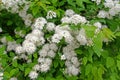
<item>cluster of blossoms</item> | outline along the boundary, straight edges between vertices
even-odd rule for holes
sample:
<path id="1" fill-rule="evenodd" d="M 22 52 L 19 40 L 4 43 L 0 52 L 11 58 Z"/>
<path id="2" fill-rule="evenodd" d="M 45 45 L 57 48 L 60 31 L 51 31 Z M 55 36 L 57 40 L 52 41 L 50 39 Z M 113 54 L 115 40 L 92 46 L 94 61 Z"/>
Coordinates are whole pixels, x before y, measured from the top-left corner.
<path id="1" fill-rule="evenodd" d="M 17 46 L 15 49 L 16 54 L 17 54 L 22 58 L 27 59 L 27 58 L 26 54 L 22 54 L 24 53 L 27 53 L 27 55 L 31 55 L 32 54 L 36 51 L 38 45 L 39 46 L 40 46 L 44 44 L 45 42 L 45 40 L 43 36 L 44 36 L 44 33 L 42 31 L 43 28 L 46 23 L 46 20 L 44 18 L 40 17 L 41 18 L 37 18 L 36 21 L 33 26 L 32 32 L 26 35 L 25 38 L 24 43 L 23 41 L 22 45 Z"/>
<path id="2" fill-rule="evenodd" d="M 21 18 L 23 19 L 26 26 L 30 26 L 32 23 L 33 16 L 32 15 L 27 13 L 28 8 L 29 10 L 30 2 L 29 1 L 23 0 L 2 0 L 2 7 L 3 9 L 7 9 L 9 12 L 14 13 L 18 13 Z"/>
<path id="3" fill-rule="evenodd" d="M 39 64 L 36 64 L 33 68 L 33 69 L 29 74 L 30 79 L 36 79 L 38 75 L 38 72 L 46 72 L 51 69 L 50 68 L 50 67 L 52 63 L 52 59 L 55 57 L 57 49 L 58 49 L 56 44 L 52 43 L 48 44 L 46 44 L 42 47 L 43 48 L 38 51 L 39 54 L 38 63 Z"/>
<path id="4" fill-rule="evenodd" d="M 0 80 L 3 80 L 3 72 L 0 72 Z"/>
<path id="5" fill-rule="evenodd" d="M 120 0 L 105 0 L 105 4 L 104 2 L 105 9 L 106 8 L 110 9 L 108 11 L 102 10 L 100 10 L 97 16 L 100 18 L 112 18 L 112 16 L 114 16 L 120 13 Z"/>
<path id="6" fill-rule="evenodd" d="M 71 23 L 76 25 L 82 23 L 80 24 L 85 24 L 87 22 L 86 18 L 78 14 L 75 14 L 75 12 L 73 10 L 69 9 L 67 10 L 66 10 L 65 14 L 65 18 L 64 16 L 61 20 L 62 23 L 66 23 L 71 24 Z"/>
<path id="7" fill-rule="evenodd" d="M 15 51 L 15 52 L 17 56 L 14 57 L 14 59 L 18 58 L 20 59 L 24 59 L 28 62 L 32 62 L 33 61 L 28 58 L 29 55 L 33 55 L 38 49 L 41 45 L 42 47 L 38 52 L 39 57 L 38 59 L 38 63 L 35 65 L 34 66 L 32 70 L 29 74 L 30 79 L 35 79 L 38 77 L 38 73 L 41 72 L 46 72 L 50 70 L 50 67 L 52 63 L 52 60 L 56 55 L 58 48 L 57 44 L 63 39 L 64 39 L 67 44 L 62 50 L 61 60 L 64 60 L 66 68 L 65 69 L 65 73 L 69 74 L 70 75 L 78 75 L 80 72 L 80 62 L 78 58 L 77 59 L 77 54 L 75 53 L 75 49 L 80 47 L 82 45 L 90 45 L 92 44 L 92 40 L 88 38 L 87 37 L 84 28 L 82 28 L 76 31 L 74 31 L 70 28 L 71 24 L 74 24 L 76 26 L 80 24 L 89 24 L 89 20 L 88 22 L 85 17 L 75 13 L 73 10 L 69 9 L 67 10 L 66 11 L 64 16 L 61 20 L 61 24 L 59 25 L 55 25 L 55 24 L 51 22 L 47 22 L 45 18 L 41 17 L 37 18 L 31 28 L 32 28 L 32 31 L 26 35 L 22 34 L 22 31 L 18 32 L 15 29 L 15 33 L 21 35 L 19 36 L 23 37 L 25 36 L 25 40 L 21 43 L 23 44 L 17 44 L 16 41 L 14 41 L 10 42 L 6 40 L 6 37 L 1 38 L 1 42 L 5 45 L 7 46 L 7 51 Z M 27 14 L 27 11 L 30 5 L 28 4 L 31 4 L 27 1 L 23 0 L 2 0 L 2 2 L 5 8 L 9 11 L 13 13 L 18 13 L 20 17 L 24 20 L 26 25 L 29 26 L 31 25 L 32 21 L 33 18 L 31 14 Z M 112 11 L 116 13 L 112 13 L 110 10 L 109 13 L 103 10 L 99 12 L 98 17 L 103 18 L 109 17 L 110 15 L 113 16 L 119 12 L 120 11 L 115 9 L 119 9 L 119 1 L 113 1 L 113 6 L 110 6 L 112 0 L 106 0 L 105 4 L 104 4 L 106 8 L 108 8 L 116 10 L 117 11 Z M 49 19 L 55 18 L 56 17 L 56 13 L 52 11 L 49 11 L 47 14 L 46 18 Z M 99 32 L 100 29 L 106 27 L 106 26 L 101 24 L 100 22 L 97 22 L 93 24 L 98 28 L 95 32 Z M 46 34 L 44 33 L 44 29 L 48 31 L 49 32 L 53 31 L 55 33 L 53 34 L 52 34 L 50 38 L 44 38 Z M 98 4 L 102 1 L 100 0 L 91 0 L 96 2 Z M 20 5 L 24 5 L 22 9 L 18 6 L 22 6 Z M 16 80 L 16 78 L 12 78 L 9 80 Z M 110 3 L 110 4 L 107 3 L 111 2 Z M 1 29 L 0 32 L 2 32 Z M 66 25 L 61 25 L 64 24 Z M 0 76 L 1 78 L 1 74 Z"/>
<path id="8" fill-rule="evenodd" d="M 96 2 L 96 3 L 98 6 L 101 2 L 101 0 L 90 0 Z"/>
<path id="9" fill-rule="evenodd" d="M 56 18 L 56 13 L 55 12 L 50 10 L 51 11 L 48 11 L 46 18 L 49 19 Z"/>

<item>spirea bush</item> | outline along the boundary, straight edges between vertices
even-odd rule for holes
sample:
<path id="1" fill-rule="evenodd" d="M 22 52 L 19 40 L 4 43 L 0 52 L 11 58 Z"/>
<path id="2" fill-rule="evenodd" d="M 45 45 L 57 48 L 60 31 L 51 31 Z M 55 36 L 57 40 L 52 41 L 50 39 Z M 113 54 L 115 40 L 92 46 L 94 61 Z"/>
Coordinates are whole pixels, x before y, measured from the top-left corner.
<path id="1" fill-rule="evenodd" d="M 0 0 L 0 80 L 120 80 L 120 0 Z"/>

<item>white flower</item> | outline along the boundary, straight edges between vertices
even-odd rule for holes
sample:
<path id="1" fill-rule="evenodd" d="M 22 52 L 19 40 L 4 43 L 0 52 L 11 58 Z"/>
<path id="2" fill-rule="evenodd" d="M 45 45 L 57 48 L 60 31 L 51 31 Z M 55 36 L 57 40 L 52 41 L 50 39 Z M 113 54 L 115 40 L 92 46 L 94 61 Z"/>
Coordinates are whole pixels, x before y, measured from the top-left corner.
<path id="1" fill-rule="evenodd" d="M 48 58 L 45 58 L 45 62 L 44 63 L 50 66 L 52 63 L 52 59 Z"/>
<path id="2" fill-rule="evenodd" d="M 58 34 L 54 34 L 52 37 L 52 42 L 59 43 L 62 38 L 62 36 Z"/>
<path id="3" fill-rule="evenodd" d="M 66 9 L 65 15 L 70 17 L 76 13 L 72 10 L 70 9 L 68 9 L 67 11 Z"/>
<path id="4" fill-rule="evenodd" d="M 40 66 L 41 72 L 47 72 L 50 68 L 51 67 L 47 64 L 43 64 Z"/>
<path id="5" fill-rule="evenodd" d="M 87 43 L 86 37 L 82 35 L 79 34 L 76 38 L 77 38 L 77 39 L 80 43 L 82 45 L 86 45 Z"/>
<path id="6" fill-rule="evenodd" d="M 0 26 L 0 32 L 2 32 L 2 28 Z"/>
<path id="7" fill-rule="evenodd" d="M 43 58 L 39 57 L 38 60 L 39 63 L 42 64 L 45 62 L 45 58 Z"/>
<path id="8" fill-rule="evenodd" d="M 47 22 L 45 18 L 41 17 L 40 17 L 36 19 L 36 22 L 40 22 L 44 24 L 48 23 Z"/>
<path id="9" fill-rule="evenodd" d="M 24 23 L 25 23 L 26 26 L 30 26 L 32 22 L 32 21 L 28 19 L 26 19 Z"/>
<path id="10" fill-rule="evenodd" d="M 38 29 L 33 29 L 32 32 L 33 35 L 40 37 L 44 35 L 44 33 Z"/>
<path id="11" fill-rule="evenodd" d="M 27 15 L 26 10 L 22 10 L 20 11 L 19 12 L 19 16 L 22 17 L 26 17 L 26 13 Z"/>
<path id="12" fill-rule="evenodd" d="M 66 59 L 65 55 L 61 55 L 61 60 L 66 60 Z"/>
<path id="13" fill-rule="evenodd" d="M 10 80 L 19 80 L 15 77 L 11 77 L 13 78 L 10 78 Z"/>
<path id="14" fill-rule="evenodd" d="M 26 54 L 21 54 L 19 57 L 26 60 L 28 59 L 28 56 L 24 55 Z"/>
<path id="15" fill-rule="evenodd" d="M 35 47 L 34 43 L 28 41 L 24 42 L 26 41 L 23 42 L 23 47 L 28 54 L 29 56 L 29 54 L 33 54 L 35 52 L 36 48 L 36 45 Z"/>
<path id="16" fill-rule="evenodd" d="M 55 53 L 53 50 L 48 51 L 48 54 L 47 55 L 52 58 L 54 58 L 56 54 Z"/>
<path id="17" fill-rule="evenodd" d="M 47 43 L 41 48 L 48 52 L 50 49 L 49 44 Z"/>
<path id="18" fill-rule="evenodd" d="M 71 61 L 75 66 L 75 67 L 79 67 L 80 64 L 77 57 L 73 57 L 72 56 Z"/>
<path id="19" fill-rule="evenodd" d="M 68 69 L 67 72 L 68 74 L 73 75 L 75 76 L 79 74 L 79 69 L 77 68 L 73 65 L 71 66 L 70 66 L 66 69 Z"/>
<path id="20" fill-rule="evenodd" d="M 109 13 L 111 16 L 115 16 L 117 14 L 114 6 L 113 8 L 109 9 Z"/>
<path id="21" fill-rule="evenodd" d="M 42 22 L 35 22 L 34 27 L 35 29 L 39 29 L 42 30 L 44 26 L 44 23 Z"/>
<path id="22" fill-rule="evenodd" d="M 85 34 L 85 30 L 82 28 L 76 38 L 80 43 L 80 45 L 86 45 L 87 43 L 86 35 Z"/>
<path id="23" fill-rule="evenodd" d="M 28 35 L 24 38 L 27 40 L 35 44 L 38 44 L 36 43 L 40 42 L 39 37 L 35 36 L 36 35 L 29 33 L 31 34 L 26 34 Z"/>
<path id="24" fill-rule="evenodd" d="M 39 71 L 40 70 L 40 66 L 41 65 L 37 64 L 32 68 L 36 71 Z"/>
<path id="25" fill-rule="evenodd" d="M 47 22 L 46 29 L 49 31 L 53 31 L 55 28 L 55 24 L 51 22 L 49 22 L 48 24 Z"/>
<path id="26" fill-rule="evenodd" d="M 70 17 L 70 22 L 76 25 L 79 23 L 82 23 L 83 24 L 87 22 L 88 21 L 84 18 L 86 17 L 83 17 L 77 14 L 74 15 Z"/>
<path id="27" fill-rule="evenodd" d="M 43 49 L 39 51 L 39 53 L 40 57 L 46 57 L 47 55 L 47 51 Z"/>
<path id="28" fill-rule="evenodd" d="M 45 41 L 44 37 L 40 37 L 40 44 L 44 44 L 45 42 Z"/>
<path id="29" fill-rule="evenodd" d="M 51 11 L 48 11 L 46 18 L 49 19 L 56 18 L 56 13 L 55 12 L 50 10 Z"/>
<path id="30" fill-rule="evenodd" d="M 110 8 L 114 7 L 114 3 L 112 2 L 106 2 L 105 4 L 104 2 L 104 6 Z"/>
<path id="31" fill-rule="evenodd" d="M 68 17 L 63 17 L 61 20 L 62 23 L 70 23 L 70 18 Z"/>
<path id="32" fill-rule="evenodd" d="M 8 42 L 7 51 L 8 51 L 14 50 L 15 52 L 15 48 L 19 45 L 15 43 L 17 42 L 14 41 L 12 42 Z"/>
<path id="33" fill-rule="evenodd" d="M 100 29 L 101 27 L 102 29 L 102 24 L 100 22 L 96 22 L 95 24 L 94 22 L 94 26 L 95 26 Z"/>
<path id="34" fill-rule="evenodd" d="M 56 44 L 55 43 L 51 43 L 49 46 L 51 50 L 56 51 L 57 51 L 58 48 Z"/>
<path id="35" fill-rule="evenodd" d="M 97 16 L 100 18 L 104 18 L 108 17 L 109 14 L 107 14 L 109 13 L 103 10 L 100 10 Z"/>
<path id="36" fill-rule="evenodd" d="M 0 40 L 3 44 L 7 44 L 7 40 L 5 36 L 0 39 Z"/>
<path id="37" fill-rule="evenodd" d="M 20 54 L 25 52 L 24 48 L 21 46 L 17 46 L 15 50 L 16 54 Z"/>
<path id="38" fill-rule="evenodd" d="M 36 79 L 38 77 L 38 73 L 35 71 L 31 71 L 29 74 L 30 79 Z"/>
<path id="39" fill-rule="evenodd" d="M 0 77 L 4 76 L 3 75 L 3 72 L 0 72 Z"/>

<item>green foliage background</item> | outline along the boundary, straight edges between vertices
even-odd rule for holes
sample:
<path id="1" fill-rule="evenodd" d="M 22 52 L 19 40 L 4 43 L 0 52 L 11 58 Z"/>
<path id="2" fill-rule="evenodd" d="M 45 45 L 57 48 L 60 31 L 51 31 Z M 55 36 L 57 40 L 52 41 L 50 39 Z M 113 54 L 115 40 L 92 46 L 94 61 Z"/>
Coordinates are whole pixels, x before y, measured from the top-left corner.
<path id="1" fill-rule="evenodd" d="M 100 5 L 95 4 L 97 3 L 92 2 L 89 0 L 29 0 L 32 2 L 30 7 L 28 13 L 32 13 L 35 18 L 42 16 L 45 17 L 48 11 L 51 10 L 55 11 L 57 14 L 57 18 L 48 21 L 51 21 L 57 24 L 60 24 L 60 20 L 63 16 L 64 13 L 66 9 L 72 9 L 77 13 L 81 15 L 86 17 L 90 22 L 91 23 L 97 22 L 98 21 L 104 24 L 108 25 L 108 28 L 101 30 L 101 32 L 95 36 L 97 37 L 92 39 L 94 40 L 94 45 L 92 46 L 82 46 L 75 50 L 77 55 L 80 60 L 82 59 L 80 69 L 81 73 L 77 76 L 69 76 L 63 73 L 65 67 L 64 63 L 65 62 L 60 60 L 60 56 L 58 55 L 62 54 L 60 50 L 55 58 L 51 67 L 50 71 L 46 73 L 40 73 L 40 74 L 37 80 L 120 80 L 120 18 L 117 16 L 112 19 L 101 19 L 96 17 L 99 10 L 103 9 L 104 8 L 103 4 L 102 4 L 104 0 L 102 2 Z M 14 76 L 18 78 L 18 80 L 29 80 L 28 75 L 32 68 L 37 62 L 38 55 L 35 52 L 34 54 L 29 56 L 30 60 L 32 57 L 33 63 L 27 63 L 23 60 L 13 60 L 13 58 L 16 54 L 12 51 L 6 54 L 4 54 L 5 49 L 6 51 L 6 46 L 4 46 L 0 48 L 0 58 L 1 58 L 0 62 L 2 65 L 2 69 L 0 66 L 0 71 L 5 73 L 4 74 L 4 80 L 8 80 L 9 78 L 14 77 Z M 1 10 L 0 13 L 0 27 L 2 27 L 3 31 L 4 32 L 0 33 L 0 38 L 4 36 L 6 36 L 8 41 L 16 41 L 20 44 L 24 39 L 19 36 L 14 34 L 14 29 L 21 30 L 23 30 L 26 35 L 28 33 L 32 30 L 28 27 L 27 29 L 24 24 L 24 23 L 20 17 L 16 14 L 9 13 L 9 12 L 5 10 Z M 82 27 L 86 30 L 87 37 L 93 37 L 94 35 L 95 28 L 89 28 L 89 26 L 81 25 L 79 26 L 70 26 L 73 28 L 78 29 Z M 102 41 L 105 35 L 106 36 L 113 41 L 107 43 L 103 43 Z M 59 44 L 60 46 L 64 46 L 65 45 L 64 41 Z"/>

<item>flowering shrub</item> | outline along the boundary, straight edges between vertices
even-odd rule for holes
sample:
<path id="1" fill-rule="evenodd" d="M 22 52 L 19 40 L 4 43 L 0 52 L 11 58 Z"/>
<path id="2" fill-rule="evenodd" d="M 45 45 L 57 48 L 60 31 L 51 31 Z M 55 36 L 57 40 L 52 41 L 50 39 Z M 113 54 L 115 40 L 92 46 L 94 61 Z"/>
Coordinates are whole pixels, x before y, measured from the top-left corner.
<path id="1" fill-rule="evenodd" d="M 60 0 L 4 0 L 0 0 L 0 80 L 119 80 L 120 78 L 120 38 L 120 0 Z"/>

